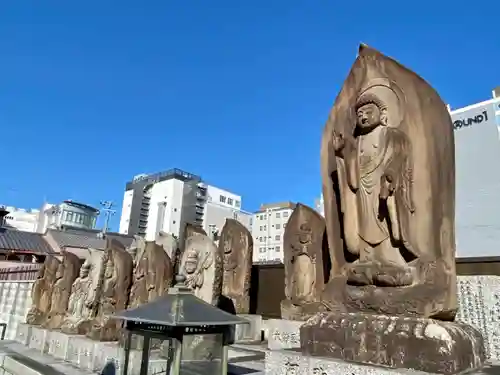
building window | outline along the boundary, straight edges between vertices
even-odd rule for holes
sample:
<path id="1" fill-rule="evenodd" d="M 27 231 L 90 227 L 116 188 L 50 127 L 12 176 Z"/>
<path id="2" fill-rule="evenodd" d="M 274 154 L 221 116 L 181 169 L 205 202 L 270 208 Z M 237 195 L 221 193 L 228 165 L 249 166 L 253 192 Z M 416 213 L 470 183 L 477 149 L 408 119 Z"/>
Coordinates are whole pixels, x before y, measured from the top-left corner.
<path id="1" fill-rule="evenodd" d="M 259 240 L 260 242 L 264 242 L 264 241 L 263 237 L 260 237 Z"/>
<path id="2" fill-rule="evenodd" d="M 240 208 L 241 204 L 242 203 L 238 200 L 236 200 L 235 203 L 235 207 Z"/>
<path id="3" fill-rule="evenodd" d="M 279 252 L 280 250 L 280 246 L 276 246 L 275 249 L 275 251 Z"/>
<path id="4" fill-rule="evenodd" d="M 66 221 L 72 221 L 73 219 L 73 212 L 71 212 L 67 211 L 66 214 Z"/>
<path id="5" fill-rule="evenodd" d="M 263 228 L 264 231 L 267 231 L 267 225 L 264 225 Z"/>
<path id="6" fill-rule="evenodd" d="M 222 195 L 220 195 L 220 202 L 222 203 L 226 203 L 226 197 Z"/>
<path id="7" fill-rule="evenodd" d="M 227 201 L 228 204 L 232 206 L 233 204 L 233 199 L 232 198 L 228 198 Z"/>
<path id="8" fill-rule="evenodd" d="M 289 216 L 289 213 L 287 212 L 283 212 L 283 217 L 285 218 Z"/>
<path id="9" fill-rule="evenodd" d="M 175 209 L 172 211 L 177 212 L 177 208 L 173 208 Z"/>
<path id="10" fill-rule="evenodd" d="M 280 212 L 277 212 L 276 214 L 276 218 L 280 218 L 281 216 Z"/>
<path id="11" fill-rule="evenodd" d="M 174 219 L 173 224 L 176 224 L 176 221 Z"/>
<path id="12" fill-rule="evenodd" d="M 276 224 L 275 227 L 276 229 L 280 229 L 281 227 L 281 225 L 280 224 Z"/>
<path id="13" fill-rule="evenodd" d="M 260 219 L 263 220 L 264 220 L 265 216 L 264 218 L 264 215 L 260 215 Z"/>
<path id="14" fill-rule="evenodd" d="M 265 253 L 266 252 L 266 248 L 265 247 L 261 247 L 260 249 L 259 247 L 259 252 L 261 253 Z"/>
<path id="15" fill-rule="evenodd" d="M 275 238 L 275 240 L 279 241 L 280 239 L 280 235 L 276 235 Z"/>

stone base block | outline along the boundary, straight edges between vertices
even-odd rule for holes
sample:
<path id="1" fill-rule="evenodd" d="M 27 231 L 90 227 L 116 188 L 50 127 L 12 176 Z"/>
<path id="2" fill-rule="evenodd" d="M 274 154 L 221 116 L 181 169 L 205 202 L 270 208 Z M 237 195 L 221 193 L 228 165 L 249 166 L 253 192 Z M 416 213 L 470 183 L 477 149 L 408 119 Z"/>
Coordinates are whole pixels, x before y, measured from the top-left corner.
<path id="1" fill-rule="evenodd" d="M 46 347 L 47 331 L 46 329 L 43 329 L 37 326 L 31 326 L 31 332 L 29 342 L 28 344 L 29 348 L 34 349 L 41 352 L 47 352 L 48 348 Z"/>
<path id="2" fill-rule="evenodd" d="M 429 373 L 411 370 L 398 370 L 375 366 L 369 366 L 361 364 L 356 364 L 334 359 L 318 358 L 304 355 L 295 350 L 290 350 L 268 351 L 265 357 L 265 375 L 287 375 L 291 374 L 298 375 L 429 375 Z"/>
<path id="3" fill-rule="evenodd" d="M 300 338 L 302 353 L 308 355 L 332 358 L 365 364 L 401 369 L 410 369 L 439 374 L 457 374 L 462 372 L 481 368 L 487 359 L 483 339 L 478 330 L 466 324 L 439 321 L 422 318 L 380 315 L 361 313 L 335 313 L 320 313 L 307 321 L 300 329 Z"/>
<path id="4" fill-rule="evenodd" d="M 24 323 L 19 323 L 16 330 L 14 341 L 18 342 L 24 345 L 28 346 L 30 342 L 31 334 L 31 325 Z"/>
<path id="5" fill-rule="evenodd" d="M 68 351 L 69 336 L 59 332 L 53 331 L 48 331 L 46 337 L 48 348 L 47 354 L 48 354 L 58 359 L 66 360 Z"/>
<path id="6" fill-rule="evenodd" d="M 236 325 L 235 332 L 235 343 L 259 342 L 262 341 L 262 315 L 244 314 L 238 314 L 238 316 L 243 318 L 249 321 L 249 324 L 240 324 Z"/>
<path id="7" fill-rule="evenodd" d="M 270 319 L 266 321 L 266 327 L 268 331 L 268 349 L 273 350 L 300 348 L 300 327 L 305 323 L 302 321 L 296 321 L 280 319 Z"/>

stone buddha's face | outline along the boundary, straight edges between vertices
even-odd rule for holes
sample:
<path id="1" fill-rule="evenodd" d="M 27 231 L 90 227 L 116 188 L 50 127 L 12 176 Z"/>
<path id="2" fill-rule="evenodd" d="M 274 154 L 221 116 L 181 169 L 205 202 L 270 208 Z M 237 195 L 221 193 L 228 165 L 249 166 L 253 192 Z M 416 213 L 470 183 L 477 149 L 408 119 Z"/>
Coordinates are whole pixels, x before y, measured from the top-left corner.
<path id="1" fill-rule="evenodd" d="M 111 257 L 110 257 L 106 263 L 105 270 L 105 276 L 106 278 L 110 278 L 113 276 L 114 268 L 114 263 Z"/>
<path id="2" fill-rule="evenodd" d="M 88 277 L 90 270 L 90 265 L 83 265 L 80 270 L 80 274 L 79 276 L 80 278 L 84 278 Z"/>
<path id="3" fill-rule="evenodd" d="M 198 255 L 196 251 L 197 250 L 191 250 L 187 255 L 186 261 L 184 265 L 184 268 L 187 274 L 191 275 L 192 274 L 196 271 L 198 264 Z"/>
<path id="4" fill-rule="evenodd" d="M 379 108 L 376 104 L 372 103 L 368 103 L 363 105 L 357 109 L 356 113 L 357 119 L 357 126 L 362 129 L 368 130 L 373 129 L 381 124 L 381 112 Z"/>

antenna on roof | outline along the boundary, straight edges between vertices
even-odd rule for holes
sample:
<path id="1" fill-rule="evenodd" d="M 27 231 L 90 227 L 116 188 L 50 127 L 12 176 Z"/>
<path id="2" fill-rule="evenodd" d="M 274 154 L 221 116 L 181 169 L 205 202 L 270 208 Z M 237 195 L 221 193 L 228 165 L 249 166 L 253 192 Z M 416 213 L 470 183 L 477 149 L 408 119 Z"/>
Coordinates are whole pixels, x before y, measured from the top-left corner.
<path id="1" fill-rule="evenodd" d="M 104 225 L 102 231 L 103 234 L 107 232 L 109 224 L 109 220 L 111 216 L 113 216 L 116 212 L 117 211 L 111 208 L 115 205 L 112 201 L 101 201 L 100 204 L 103 208 L 103 209 L 105 216 L 105 220 Z"/>

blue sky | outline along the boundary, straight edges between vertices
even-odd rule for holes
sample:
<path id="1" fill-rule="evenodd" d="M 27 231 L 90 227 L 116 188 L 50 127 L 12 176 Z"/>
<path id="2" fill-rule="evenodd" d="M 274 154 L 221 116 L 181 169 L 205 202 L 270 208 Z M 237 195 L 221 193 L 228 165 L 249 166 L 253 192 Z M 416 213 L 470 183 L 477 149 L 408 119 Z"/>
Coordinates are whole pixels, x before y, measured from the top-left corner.
<path id="1" fill-rule="evenodd" d="M 201 175 L 208 182 L 242 195 L 244 210 L 254 210 L 263 202 L 290 200 L 311 204 L 320 193 L 319 150 L 321 132 L 333 101 L 355 58 L 359 42 L 364 42 L 397 59 L 427 79 L 454 108 L 490 98 L 492 89 L 500 83 L 500 35 L 498 31 L 500 4 L 498 0 L 467 1 L 467 7 L 450 0 L 413 2 L 389 1 L 260 1 L 198 0 L 126 1 L 18 1 L 3 1 L 0 8 L 0 124 L 3 155 L 0 203 L 22 207 L 39 207 L 45 198 L 51 202 L 74 198 L 93 205 L 104 199 L 116 201 L 118 211 L 112 225 L 116 229 L 125 182 L 140 172 L 155 172 L 176 167 Z"/>

